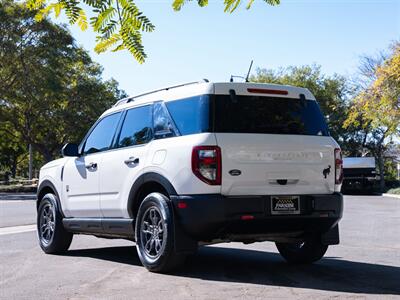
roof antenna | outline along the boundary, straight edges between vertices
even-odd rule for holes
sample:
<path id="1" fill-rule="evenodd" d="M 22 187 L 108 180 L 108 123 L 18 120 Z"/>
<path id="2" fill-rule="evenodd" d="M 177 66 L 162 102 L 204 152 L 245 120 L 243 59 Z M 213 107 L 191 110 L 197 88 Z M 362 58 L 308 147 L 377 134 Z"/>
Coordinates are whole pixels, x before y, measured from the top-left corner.
<path id="1" fill-rule="evenodd" d="M 253 63 L 253 60 L 251 60 L 250 66 L 246 77 L 245 80 L 245 82 L 249 82 L 249 77 Z"/>
<path id="2" fill-rule="evenodd" d="M 240 78 L 245 80 L 245 82 L 249 82 L 249 77 L 253 63 L 253 60 L 251 60 L 251 63 L 246 77 L 241 76 L 231 75 L 230 80 L 230 82 L 233 82 L 234 80 L 234 78 Z"/>

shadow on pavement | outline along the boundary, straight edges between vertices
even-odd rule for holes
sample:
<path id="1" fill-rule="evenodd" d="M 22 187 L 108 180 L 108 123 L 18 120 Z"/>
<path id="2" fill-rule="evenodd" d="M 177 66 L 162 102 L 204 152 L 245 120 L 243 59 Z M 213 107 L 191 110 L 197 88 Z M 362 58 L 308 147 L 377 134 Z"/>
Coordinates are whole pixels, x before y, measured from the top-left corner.
<path id="1" fill-rule="evenodd" d="M 244 249 L 237 249 L 218 247 L 202 247 L 195 256 L 189 258 L 184 268 L 169 276 L 181 276 L 206 280 L 244 283 L 270 286 L 291 287 L 353 293 L 378 294 L 400 294 L 400 267 L 349 261 L 334 257 L 326 257 L 319 262 L 312 265 L 305 265 L 297 266 L 288 264 L 276 253 Z M 88 257 L 134 265 L 141 265 L 134 246 L 93 249 L 71 250 L 65 255 L 79 257 Z"/>

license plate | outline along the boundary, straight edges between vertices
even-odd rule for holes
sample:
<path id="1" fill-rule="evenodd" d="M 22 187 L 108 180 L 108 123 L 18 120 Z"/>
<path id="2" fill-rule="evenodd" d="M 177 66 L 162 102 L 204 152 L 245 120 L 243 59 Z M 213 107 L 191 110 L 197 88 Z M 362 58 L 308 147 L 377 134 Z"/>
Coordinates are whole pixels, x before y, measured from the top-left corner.
<path id="1" fill-rule="evenodd" d="M 298 196 L 271 196 L 271 214 L 276 215 L 283 215 L 300 214 L 300 197 Z"/>

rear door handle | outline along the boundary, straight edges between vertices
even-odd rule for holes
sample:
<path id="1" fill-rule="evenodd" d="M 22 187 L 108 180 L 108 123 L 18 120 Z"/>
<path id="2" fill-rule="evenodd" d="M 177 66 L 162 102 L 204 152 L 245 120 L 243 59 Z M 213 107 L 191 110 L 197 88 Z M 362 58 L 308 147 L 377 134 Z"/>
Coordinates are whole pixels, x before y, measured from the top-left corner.
<path id="1" fill-rule="evenodd" d="M 128 158 L 128 159 L 124 161 L 125 164 L 130 165 L 135 165 L 139 164 L 139 158 L 131 157 Z"/>
<path id="2" fill-rule="evenodd" d="M 96 170 L 97 168 L 97 163 L 91 162 L 87 164 L 85 164 L 86 169 L 92 170 Z"/>

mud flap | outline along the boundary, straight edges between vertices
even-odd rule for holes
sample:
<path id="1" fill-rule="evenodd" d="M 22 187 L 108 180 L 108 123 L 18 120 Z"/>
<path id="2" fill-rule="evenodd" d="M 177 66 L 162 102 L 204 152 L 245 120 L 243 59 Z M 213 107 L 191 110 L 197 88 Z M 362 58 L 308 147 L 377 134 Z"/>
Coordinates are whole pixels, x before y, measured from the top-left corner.
<path id="1" fill-rule="evenodd" d="M 321 243 L 324 245 L 335 245 L 339 244 L 339 228 L 338 224 L 332 228 L 327 232 L 321 235 Z"/>
<path id="2" fill-rule="evenodd" d="M 186 234 L 180 225 L 173 207 L 173 205 L 170 201 L 170 206 L 171 210 L 173 213 L 174 235 L 174 244 L 176 253 L 185 254 L 192 254 L 196 252 L 198 247 L 198 242 Z"/>

